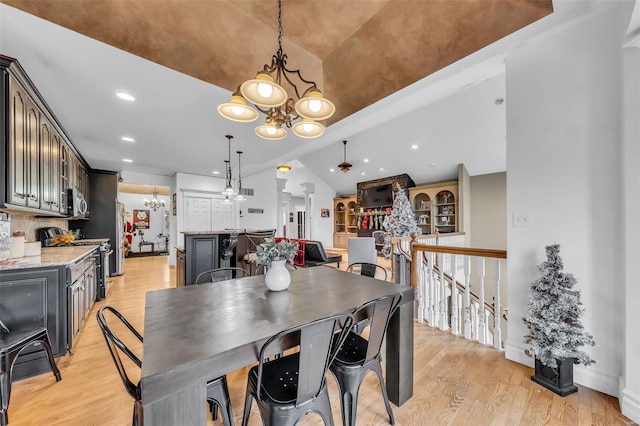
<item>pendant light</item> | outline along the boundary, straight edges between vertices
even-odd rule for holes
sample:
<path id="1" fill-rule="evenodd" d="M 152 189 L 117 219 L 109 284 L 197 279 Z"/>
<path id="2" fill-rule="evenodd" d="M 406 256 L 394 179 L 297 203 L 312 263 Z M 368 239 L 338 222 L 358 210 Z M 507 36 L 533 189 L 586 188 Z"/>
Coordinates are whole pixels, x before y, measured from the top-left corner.
<path id="1" fill-rule="evenodd" d="M 238 155 L 238 194 L 235 199 L 237 201 L 246 201 L 246 199 L 242 193 L 242 189 L 241 170 L 241 157 L 242 151 L 235 151 Z"/>
<path id="2" fill-rule="evenodd" d="M 346 151 L 347 141 L 345 140 L 343 141 L 344 147 L 344 160 L 340 165 L 339 163 L 338 167 L 343 173 L 347 173 L 350 169 L 352 166 L 352 164 L 347 162 L 346 157 Z"/>
<path id="3" fill-rule="evenodd" d="M 228 140 L 228 160 L 225 160 L 226 178 L 226 185 L 224 190 L 222 194 L 228 197 L 233 197 L 238 193 L 233 189 L 232 184 L 232 175 L 230 159 L 230 149 L 231 139 L 233 139 L 233 135 L 227 135 L 225 136 Z"/>

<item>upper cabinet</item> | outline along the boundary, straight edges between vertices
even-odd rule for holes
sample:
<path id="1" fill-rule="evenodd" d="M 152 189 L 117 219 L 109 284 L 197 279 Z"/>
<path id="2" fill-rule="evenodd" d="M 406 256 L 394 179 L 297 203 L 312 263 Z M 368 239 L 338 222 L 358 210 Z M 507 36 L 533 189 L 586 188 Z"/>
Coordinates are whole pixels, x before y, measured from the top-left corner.
<path id="1" fill-rule="evenodd" d="M 418 225 L 422 230 L 423 234 L 440 233 L 445 233 L 458 232 L 458 181 L 451 182 L 437 183 L 417 186 L 409 189 L 409 199 Z"/>
<path id="2" fill-rule="evenodd" d="M 67 189 L 74 186 L 87 197 L 89 185 L 87 169 L 74 152 L 70 142 L 25 73 L 16 61 L 0 55 L 0 92 L 2 100 L 0 111 L 2 118 L 2 132 L 9 137 L 0 140 L 2 149 L 8 154 L 4 171 L 7 183 L 0 191 L 0 207 L 25 211 L 50 216 L 67 216 Z"/>

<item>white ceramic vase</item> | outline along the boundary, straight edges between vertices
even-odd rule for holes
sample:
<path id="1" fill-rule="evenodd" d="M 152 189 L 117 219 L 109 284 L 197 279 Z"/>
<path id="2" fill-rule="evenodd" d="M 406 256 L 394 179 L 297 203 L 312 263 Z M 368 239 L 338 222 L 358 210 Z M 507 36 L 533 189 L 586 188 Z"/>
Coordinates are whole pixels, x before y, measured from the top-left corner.
<path id="1" fill-rule="evenodd" d="M 291 279 L 289 271 L 285 266 L 286 260 L 281 260 L 279 261 L 272 261 L 268 268 L 267 272 L 265 276 L 265 284 L 268 289 L 272 291 L 281 291 L 287 289 L 289 286 Z"/>

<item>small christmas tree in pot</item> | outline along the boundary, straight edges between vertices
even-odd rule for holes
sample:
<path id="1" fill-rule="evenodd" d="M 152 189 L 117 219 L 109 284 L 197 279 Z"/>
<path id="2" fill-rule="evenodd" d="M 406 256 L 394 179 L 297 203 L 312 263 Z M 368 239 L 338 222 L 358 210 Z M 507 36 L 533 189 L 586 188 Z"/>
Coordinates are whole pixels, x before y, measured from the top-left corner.
<path id="1" fill-rule="evenodd" d="M 394 195 L 394 199 L 391 213 L 384 218 L 383 225 L 385 232 L 383 250 L 382 250 L 384 258 L 388 260 L 391 258 L 391 241 L 392 231 L 398 237 L 409 236 L 413 233 L 417 235 L 421 235 L 423 230 L 416 224 L 415 216 L 405 192 L 396 181 L 393 185 Z"/>
<path id="2" fill-rule="evenodd" d="M 572 274 L 562 272 L 563 264 L 559 254 L 559 244 L 546 246 L 547 260 L 538 266 L 541 275 L 531 286 L 528 307 L 529 314 L 523 320 L 529 330 L 529 334 L 523 340 L 532 346 L 528 354 L 535 357 L 535 373 L 532 380 L 561 396 L 565 396 L 578 391 L 573 382 L 573 364 L 581 364 L 588 365 L 594 362 L 587 354 L 578 348 L 587 345 L 594 346 L 595 342 L 592 335 L 585 331 L 580 321 L 581 309 L 580 292 L 571 288 L 577 283 Z"/>

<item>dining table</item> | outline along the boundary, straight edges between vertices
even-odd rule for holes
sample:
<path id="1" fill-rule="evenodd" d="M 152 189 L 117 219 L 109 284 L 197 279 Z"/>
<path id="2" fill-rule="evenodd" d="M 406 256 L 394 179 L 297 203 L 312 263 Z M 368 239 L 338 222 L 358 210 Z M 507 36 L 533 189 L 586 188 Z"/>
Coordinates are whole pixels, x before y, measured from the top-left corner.
<path id="1" fill-rule="evenodd" d="M 140 385 L 145 425 L 206 425 L 206 382 L 257 362 L 260 349 L 269 337 L 291 327 L 301 325 L 336 314 L 347 314 L 362 304 L 387 295 L 403 294 L 400 305 L 392 317 L 387 330 L 385 351 L 386 385 L 391 402 L 399 407 L 413 395 L 413 344 L 414 288 L 322 266 L 290 270 L 291 284 L 285 291 L 273 292 L 266 289 L 263 274 L 209 283 L 151 291 L 146 294 L 144 326 L 143 361 Z"/>

